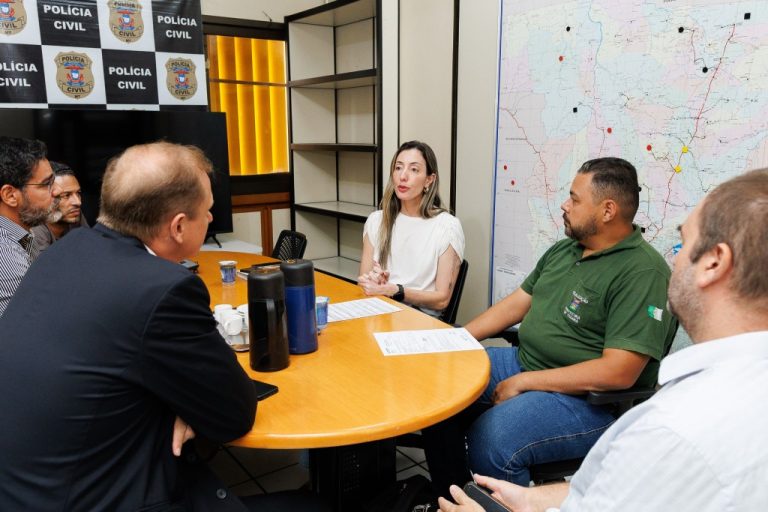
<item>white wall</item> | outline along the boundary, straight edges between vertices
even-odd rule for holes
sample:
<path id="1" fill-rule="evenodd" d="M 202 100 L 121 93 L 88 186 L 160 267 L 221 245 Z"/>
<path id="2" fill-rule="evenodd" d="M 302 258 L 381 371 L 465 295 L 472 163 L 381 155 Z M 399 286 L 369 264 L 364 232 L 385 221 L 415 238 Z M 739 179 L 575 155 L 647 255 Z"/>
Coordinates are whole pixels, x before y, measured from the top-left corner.
<path id="1" fill-rule="evenodd" d="M 495 116 L 496 112 L 499 9 L 501 3 L 497 0 L 470 1 L 464 0 L 460 4 L 459 62 L 457 120 L 457 198 L 456 211 L 464 230 L 466 241 L 465 257 L 469 262 L 469 272 L 463 294 L 457 321 L 464 324 L 488 307 L 492 213 L 495 140 Z"/>
<path id="2" fill-rule="evenodd" d="M 380 113 L 382 117 L 382 146 L 380 150 L 382 154 L 382 172 L 384 179 L 382 186 L 386 186 L 386 181 L 392 156 L 400 144 L 398 137 L 399 114 L 397 110 L 399 89 L 398 85 L 399 77 L 398 66 L 399 54 L 398 28 L 399 0 L 382 0 L 381 22 L 382 26 L 382 60 L 381 67 L 384 71 L 381 90 L 383 109 Z"/>
<path id="3" fill-rule="evenodd" d="M 271 21 L 282 23 L 285 16 L 311 8 L 324 3 L 320 0 L 201 0 L 202 15 L 205 15 L 263 21 Z"/>
<path id="4" fill-rule="evenodd" d="M 446 204 L 450 196 L 452 93 L 453 2 L 448 0 L 399 0 L 400 61 L 399 66 L 400 99 L 399 111 L 400 143 L 415 139 L 427 142 L 436 154 L 440 173 L 440 193 Z M 385 79 L 389 77 L 391 67 L 384 67 Z M 392 153 L 383 155 L 385 162 L 390 162 Z M 385 111 L 392 107 L 384 105 Z"/>

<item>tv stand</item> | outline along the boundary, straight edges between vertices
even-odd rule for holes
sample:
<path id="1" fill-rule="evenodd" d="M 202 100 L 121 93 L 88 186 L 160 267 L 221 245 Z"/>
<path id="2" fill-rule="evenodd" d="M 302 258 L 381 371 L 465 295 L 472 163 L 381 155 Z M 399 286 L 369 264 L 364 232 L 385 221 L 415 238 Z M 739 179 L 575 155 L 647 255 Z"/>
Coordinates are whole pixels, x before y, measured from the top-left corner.
<path id="1" fill-rule="evenodd" d="M 208 234 L 205 239 L 204 242 L 204 243 L 211 239 L 215 242 L 220 249 L 222 248 L 222 246 L 218 239 L 217 240 L 216 234 Z"/>

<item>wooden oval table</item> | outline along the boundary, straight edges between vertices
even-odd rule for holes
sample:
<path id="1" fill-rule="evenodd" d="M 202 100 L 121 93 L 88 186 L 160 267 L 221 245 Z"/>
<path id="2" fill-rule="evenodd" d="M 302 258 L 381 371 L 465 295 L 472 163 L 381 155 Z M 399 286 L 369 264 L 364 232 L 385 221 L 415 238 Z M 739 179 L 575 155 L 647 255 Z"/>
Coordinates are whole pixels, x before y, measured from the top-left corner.
<path id="1" fill-rule="evenodd" d="M 286 369 L 270 373 L 256 372 L 250 369 L 248 353 L 237 353 L 240 363 L 253 378 L 277 385 L 280 392 L 260 403 L 252 432 L 231 444 L 257 448 L 312 448 L 341 446 L 394 437 L 429 426 L 453 415 L 472 403 L 484 390 L 489 379 L 489 361 L 484 350 L 384 357 L 373 336 L 375 332 L 444 328 L 448 325 L 408 306 L 399 305 L 404 309 L 394 313 L 331 323 L 318 335 L 319 349 L 311 354 L 290 356 L 290 365 Z M 199 274 L 209 288 L 212 304 L 228 303 L 234 306 L 247 303 L 247 282 L 238 277 L 234 286 L 222 286 L 218 264 L 220 260 L 236 260 L 238 268 L 272 260 L 255 254 L 210 251 L 198 253 Z M 333 303 L 366 298 L 359 286 L 316 271 L 316 294 L 329 296 Z"/>
<path id="2" fill-rule="evenodd" d="M 484 390 L 489 379 L 489 360 L 484 350 L 384 357 L 374 338 L 375 332 L 444 328 L 448 325 L 412 308 L 401 305 L 402 310 L 394 313 L 331 323 L 320 333 L 317 352 L 303 355 L 291 355 L 289 368 L 271 373 L 256 372 L 250 369 L 248 353 L 237 353 L 239 362 L 252 378 L 278 385 L 279 392 L 259 403 L 254 425 L 250 433 L 231 443 L 242 447 L 275 449 L 310 448 L 310 471 L 312 488 L 326 498 L 337 511 L 358 510 L 360 503 L 369 500 L 395 481 L 395 438 L 399 435 L 421 429 L 451 416 L 472 403 Z M 259 255 L 227 252 L 200 252 L 197 258 L 200 275 L 208 287 L 212 305 L 226 303 L 236 306 L 247 303 L 247 281 L 238 277 L 234 286 L 222 286 L 218 260 L 236 260 L 238 269 L 272 260 Z M 331 303 L 366 298 L 359 286 L 315 271 L 316 293 L 330 297 Z"/>

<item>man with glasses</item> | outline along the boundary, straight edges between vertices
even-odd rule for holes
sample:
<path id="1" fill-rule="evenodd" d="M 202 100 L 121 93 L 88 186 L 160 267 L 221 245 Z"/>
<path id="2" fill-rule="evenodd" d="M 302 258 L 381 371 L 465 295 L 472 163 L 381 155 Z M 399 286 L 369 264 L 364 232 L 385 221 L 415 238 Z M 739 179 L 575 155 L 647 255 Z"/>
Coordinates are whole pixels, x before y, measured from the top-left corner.
<path id="1" fill-rule="evenodd" d="M 46 145 L 41 141 L 2 136 L 0 140 L 0 315 L 1 317 L 23 277 L 39 252 L 33 241 L 34 237 L 30 232 L 31 228 L 45 223 L 53 206 L 52 189 L 55 177 L 46 155 Z"/>
<path id="2" fill-rule="evenodd" d="M 89 227 L 81 211 L 82 200 L 81 195 L 81 188 L 73 170 L 68 165 L 57 162 L 51 162 L 55 178 L 52 191 L 55 205 L 46 222 L 31 229 L 39 252 L 43 252 L 52 244 L 74 229 L 83 226 Z"/>

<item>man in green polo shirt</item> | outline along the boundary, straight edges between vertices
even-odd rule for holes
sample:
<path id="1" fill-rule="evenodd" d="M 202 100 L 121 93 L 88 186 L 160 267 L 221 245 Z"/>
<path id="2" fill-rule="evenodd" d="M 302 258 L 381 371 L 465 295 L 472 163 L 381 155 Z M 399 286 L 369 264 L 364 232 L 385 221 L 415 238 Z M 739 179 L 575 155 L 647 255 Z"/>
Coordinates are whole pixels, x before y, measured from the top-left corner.
<path id="1" fill-rule="evenodd" d="M 471 471 L 528 486 L 530 464 L 584 457 L 590 448 L 615 419 L 610 409 L 586 403 L 585 392 L 624 389 L 636 383 L 654 385 L 659 361 L 672 341 L 678 323 L 666 308 L 670 270 L 663 257 L 642 238 L 639 227 L 632 224 L 640 200 L 636 169 L 628 162 L 618 158 L 601 158 L 585 162 L 575 175 L 568 199 L 561 205 L 567 238 L 554 244 L 542 257 L 520 288 L 466 325 L 467 330 L 480 340 L 522 321 L 519 330 L 520 347 L 489 349 L 491 380 L 479 403 L 490 407 L 476 419 L 467 432 L 467 447 Z M 446 484 L 461 484 L 470 477 L 457 454 L 455 434 L 456 425 L 467 421 L 467 416 L 454 420 L 453 430 L 441 424 L 427 431 L 426 452 L 436 492 L 447 492 Z"/>

